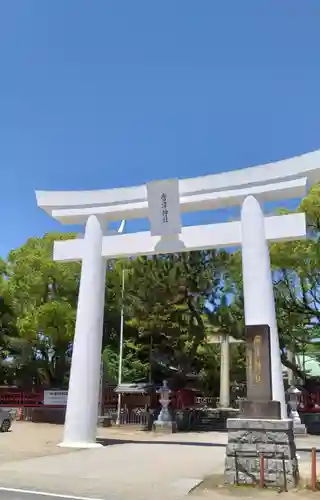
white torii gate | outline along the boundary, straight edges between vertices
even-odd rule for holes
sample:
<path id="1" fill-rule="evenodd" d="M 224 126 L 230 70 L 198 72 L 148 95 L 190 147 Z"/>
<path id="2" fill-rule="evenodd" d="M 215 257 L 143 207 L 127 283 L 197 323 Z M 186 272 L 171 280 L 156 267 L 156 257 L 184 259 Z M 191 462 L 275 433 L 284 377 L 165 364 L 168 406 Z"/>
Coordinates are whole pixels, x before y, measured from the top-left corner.
<path id="1" fill-rule="evenodd" d="M 70 192 L 36 191 L 37 205 L 63 224 L 85 224 L 85 234 L 83 239 L 54 242 L 54 261 L 82 261 L 82 266 L 66 416 L 62 446 L 85 448 L 100 446 L 96 441 L 96 434 L 105 285 L 106 259 L 110 258 L 169 253 L 225 247 L 242 246 L 243 281 L 246 325 L 265 324 L 270 325 L 273 400 L 280 401 L 283 419 L 287 416 L 269 255 L 268 242 L 291 240 L 306 237 L 306 223 L 304 214 L 294 214 L 264 218 L 259 202 L 276 201 L 292 198 L 302 198 L 306 193 L 308 184 L 320 181 L 320 150 L 294 158 L 261 166 L 190 179 L 166 181 L 135 187 L 93 191 L 74 191 Z M 209 210 L 241 205 L 241 221 L 180 228 L 180 212 Z M 108 221 L 139 218 L 148 217 L 152 226 L 150 231 L 119 235 L 105 235 Z"/>

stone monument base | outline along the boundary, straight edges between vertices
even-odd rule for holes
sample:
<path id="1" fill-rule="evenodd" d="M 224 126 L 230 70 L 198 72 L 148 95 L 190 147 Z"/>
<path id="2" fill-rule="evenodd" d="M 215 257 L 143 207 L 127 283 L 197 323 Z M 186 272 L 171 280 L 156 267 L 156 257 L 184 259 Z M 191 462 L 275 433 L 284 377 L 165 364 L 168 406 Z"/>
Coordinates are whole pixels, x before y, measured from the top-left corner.
<path id="1" fill-rule="evenodd" d="M 300 424 L 294 423 L 293 429 L 294 435 L 305 435 L 307 432 L 305 424 L 301 423 Z"/>
<path id="2" fill-rule="evenodd" d="M 165 422 L 157 420 L 157 421 L 154 422 L 153 427 L 154 431 L 157 433 L 169 434 L 177 432 L 176 431 L 176 423 L 171 421 L 165 421 Z"/>
<path id="3" fill-rule="evenodd" d="M 272 419 L 265 420 L 255 419 L 228 419 L 227 423 L 228 435 L 228 444 L 226 449 L 225 468 L 225 483 L 231 485 L 251 484 L 255 485 L 260 483 L 260 456 L 264 454 L 264 482 L 266 487 L 279 487 L 292 488 L 296 487 L 299 478 L 298 463 L 293 431 L 293 423 L 291 419 L 282 420 Z"/>

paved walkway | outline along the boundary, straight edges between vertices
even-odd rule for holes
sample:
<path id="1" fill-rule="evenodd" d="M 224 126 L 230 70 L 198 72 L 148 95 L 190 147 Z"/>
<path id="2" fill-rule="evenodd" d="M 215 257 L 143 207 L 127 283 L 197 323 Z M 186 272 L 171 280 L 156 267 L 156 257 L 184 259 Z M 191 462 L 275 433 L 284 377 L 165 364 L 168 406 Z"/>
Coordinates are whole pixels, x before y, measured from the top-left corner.
<path id="1" fill-rule="evenodd" d="M 125 499 L 129 498 L 168 498 L 172 499 L 181 497 L 200 480 L 206 475 L 222 470 L 224 461 L 224 446 L 219 447 L 170 443 L 163 444 L 159 441 L 151 443 L 134 443 L 110 445 L 100 449 L 86 450 L 57 455 L 10 462 L 0 467 L 0 485 L 5 486 L 10 486 L 64 494 L 103 498 Z"/>
<path id="2" fill-rule="evenodd" d="M 37 492 L 25 490 L 13 489 L 0 489 L 0 500 L 50 500 L 54 499 L 59 500 L 96 500 L 84 497 L 68 496 L 51 495 L 47 493 L 43 493 L 38 491 Z M 111 498 L 106 497 L 101 500 L 112 500 Z"/>
<path id="3" fill-rule="evenodd" d="M 113 500 L 142 499 L 163 500 L 173 500 L 180 499 L 204 476 L 223 473 L 225 448 L 227 437 L 227 433 L 196 433 L 155 436 L 149 433 L 111 429 L 100 429 L 99 433 L 106 446 L 92 450 L 70 450 L 57 448 L 56 444 L 61 438 L 61 427 L 39 426 L 35 424 L 23 424 L 11 433 L 0 436 L 0 441 L 4 437 L 2 449 L 16 442 L 17 448 L 19 433 L 22 440 L 25 433 L 26 444 L 22 444 L 23 453 L 18 457 L 17 450 L 5 460 L 5 454 L 1 452 L 0 471 L 0 486 L 42 491 L 57 494 Z M 309 472 L 308 453 L 312 446 L 318 446 L 320 451 L 320 437 L 307 437 L 297 439 L 298 448 L 305 451 L 301 451 L 301 467 Z M 17 492 L 6 495 L 0 491 L 0 499 L 23 500 L 34 500 L 31 495 Z M 31 455 L 27 456 L 27 447 L 32 448 Z M 45 435 L 51 432 L 50 437 L 44 442 Z M 216 492 L 212 498 L 221 497 Z"/>

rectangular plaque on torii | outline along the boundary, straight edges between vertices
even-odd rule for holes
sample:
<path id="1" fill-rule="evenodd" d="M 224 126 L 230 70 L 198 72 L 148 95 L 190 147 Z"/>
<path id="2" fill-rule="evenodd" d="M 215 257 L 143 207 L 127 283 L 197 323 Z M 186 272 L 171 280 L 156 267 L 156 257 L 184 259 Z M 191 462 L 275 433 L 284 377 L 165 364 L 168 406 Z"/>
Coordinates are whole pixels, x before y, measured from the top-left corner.
<path id="1" fill-rule="evenodd" d="M 241 416 L 248 418 L 259 418 L 264 419 L 271 418 L 280 419 L 280 403 L 272 400 L 272 383 L 271 360 L 270 337 L 270 327 L 267 325 L 251 325 L 246 327 L 246 353 L 247 361 L 246 365 L 247 379 L 247 401 L 243 401 L 241 407 Z"/>
<path id="2" fill-rule="evenodd" d="M 250 400 L 272 400 L 272 386 L 270 340 L 270 329 L 268 325 L 251 325 L 246 327 L 246 348 L 247 362 L 246 366 L 247 376 L 247 398 Z"/>

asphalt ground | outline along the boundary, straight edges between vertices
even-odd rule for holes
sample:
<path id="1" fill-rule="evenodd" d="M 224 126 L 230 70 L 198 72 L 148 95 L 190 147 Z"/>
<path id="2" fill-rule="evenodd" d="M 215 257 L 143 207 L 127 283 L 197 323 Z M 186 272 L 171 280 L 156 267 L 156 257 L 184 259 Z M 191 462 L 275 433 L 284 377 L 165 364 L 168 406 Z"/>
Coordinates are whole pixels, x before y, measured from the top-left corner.
<path id="1" fill-rule="evenodd" d="M 48 500 L 52 499 L 61 500 L 114 500 L 114 497 L 104 497 L 103 499 L 95 497 L 81 497 L 77 496 L 67 495 L 66 496 L 54 493 L 48 493 L 37 491 L 26 490 L 18 489 L 4 488 L 0 488 L 0 500 Z"/>

